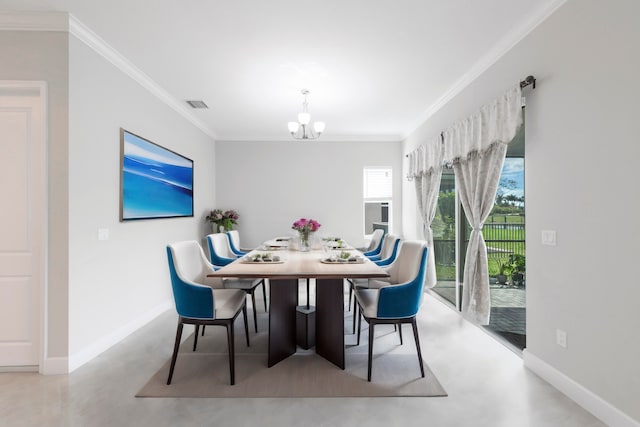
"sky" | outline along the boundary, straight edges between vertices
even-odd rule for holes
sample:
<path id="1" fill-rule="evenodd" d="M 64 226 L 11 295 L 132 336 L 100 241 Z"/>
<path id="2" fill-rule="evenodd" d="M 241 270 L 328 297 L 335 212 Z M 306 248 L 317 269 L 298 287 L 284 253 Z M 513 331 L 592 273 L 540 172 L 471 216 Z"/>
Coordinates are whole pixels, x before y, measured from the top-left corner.
<path id="1" fill-rule="evenodd" d="M 501 178 L 499 184 L 499 189 L 504 195 L 513 194 L 519 197 L 524 197 L 524 158 L 506 158 L 503 168 Z M 516 182 L 513 188 L 508 188 L 512 186 L 508 181 Z"/>

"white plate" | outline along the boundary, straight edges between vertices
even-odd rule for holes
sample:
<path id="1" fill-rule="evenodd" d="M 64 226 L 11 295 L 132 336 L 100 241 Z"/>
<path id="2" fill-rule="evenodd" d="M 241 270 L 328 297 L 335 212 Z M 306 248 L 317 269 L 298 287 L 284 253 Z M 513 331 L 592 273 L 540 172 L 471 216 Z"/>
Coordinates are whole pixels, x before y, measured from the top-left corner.
<path id="1" fill-rule="evenodd" d="M 246 264 L 261 264 L 265 265 L 274 264 L 281 264 L 285 262 L 282 259 L 278 261 L 262 261 L 246 260 L 245 261 L 244 259 L 239 262 Z"/>
<path id="2" fill-rule="evenodd" d="M 321 263 L 328 264 L 338 264 L 342 265 L 347 264 L 361 264 L 365 262 L 364 258 L 360 257 L 356 257 L 355 260 L 341 260 L 330 258 L 325 258 L 320 260 Z"/>
<path id="3" fill-rule="evenodd" d="M 259 261 L 254 260 L 253 256 L 246 256 L 241 259 L 241 263 L 250 264 L 280 264 L 284 262 L 284 260 L 281 256 L 277 261 L 271 260 L 264 260 L 260 259 Z"/>

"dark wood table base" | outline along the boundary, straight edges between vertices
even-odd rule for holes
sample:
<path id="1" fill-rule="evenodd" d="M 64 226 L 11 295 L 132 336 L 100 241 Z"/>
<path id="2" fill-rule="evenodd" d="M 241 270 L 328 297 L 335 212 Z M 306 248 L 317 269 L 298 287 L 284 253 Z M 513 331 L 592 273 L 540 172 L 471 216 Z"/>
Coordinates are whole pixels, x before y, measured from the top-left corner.
<path id="1" fill-rule="evenodd" d="M 342 369 L 345 369 L 344 340 L 344 308 L 343 279 L 316 279 L 316 320 L 315 341 L 317 354 L 323 357 Z M 297 348 L 296 325 L 296 310 L 298 291 L 298 279 L 270 279 L 269 339 L 268 358 L 268 367 L 272 366 L 295 353 Z"/>
<path id="2" fill-rule="evenodd" d="M 343 279 L 316 279 L 316 353 L 323 357 L 342 369 L 345 369 L 344 338 L 344 288 Z"/>
<path id="3" fill-rule="evenodd" d="M 268 368 L 272 366 L 296 352 L 296 310 L 298 294 L 298 278 L 293 279 L 270 279 L 269 335 L 268 354 Z"/>

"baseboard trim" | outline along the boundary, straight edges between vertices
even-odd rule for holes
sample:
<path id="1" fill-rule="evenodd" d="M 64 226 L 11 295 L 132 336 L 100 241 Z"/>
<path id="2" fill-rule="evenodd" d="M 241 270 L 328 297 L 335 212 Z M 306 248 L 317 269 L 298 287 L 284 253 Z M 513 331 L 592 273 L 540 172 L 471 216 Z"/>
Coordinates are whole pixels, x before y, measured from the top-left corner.
<path id="1" fill-rule="evenodd" d="M 123 326 L 102 338 L 96 342 L 69 356 L 68 371 L 69 373 L 80 367 L 119 342 L 151 321 L 172 307 L 172 300 L 167 300 Z"/>
<path id="2" fill-rule="evenodd" d="M 67 374 L 69 371 L 69 359 L 66 357 L 49 357 L 44 359 L 43 363 L 40 367 L 39 372 L 44 375 L 54 375 Z"/>
<path id="3" fill-rule="evenodd" d="M 632 418 L 597 395 L 525 349 L 523 352 L 523 358 L 524 366 L 538 375 L 599 419 L 609 426 L 624 427 L 640 427 L 640 423 Z"/>

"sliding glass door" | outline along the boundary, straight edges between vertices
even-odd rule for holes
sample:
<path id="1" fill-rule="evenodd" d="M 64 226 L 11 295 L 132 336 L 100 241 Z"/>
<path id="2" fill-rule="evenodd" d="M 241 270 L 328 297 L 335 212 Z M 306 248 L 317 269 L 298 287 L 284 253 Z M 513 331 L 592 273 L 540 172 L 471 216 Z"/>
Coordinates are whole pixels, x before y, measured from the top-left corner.
<path id="1" fill-rule="evenodd" d="M 491 299 L 491 311 L 490 324 L 485 327 L 520 349 L 526 348 L 526 322 L 525 318 L 526 308 L 525 292 L 526 278 L 525 235 L 524 157 L 506 157 L 495 202 L 493 209 L 483 228 L 483 235 L 488 251 Z"/>
<path id="2" fill-rule="evenodd" d="M 455 177 L 452 168 L 443 169 L 440 187 L 437 210 L 432 225 L 434 243 L 433 247 L 436 265 L 437 283 L 432 290 L 458 308 L 459 293 L 457 287 L 457 264 L 456 238 L 458 206 L 459 202 L 455 190 Z"/>

